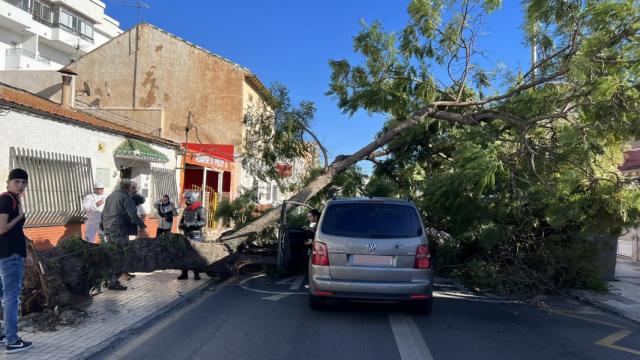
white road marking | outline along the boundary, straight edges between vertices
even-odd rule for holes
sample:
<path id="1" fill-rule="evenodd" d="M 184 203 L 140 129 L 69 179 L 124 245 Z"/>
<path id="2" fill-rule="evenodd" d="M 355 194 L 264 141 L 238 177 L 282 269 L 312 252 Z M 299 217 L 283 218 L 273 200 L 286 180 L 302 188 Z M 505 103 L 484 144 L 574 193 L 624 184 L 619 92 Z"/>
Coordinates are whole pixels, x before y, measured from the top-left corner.
<path id="1" fill-rule="evenodd" d="M 305 276 L 298 276 L 297 278 L 290 288 L 290 290 L 296 290 L 300 288 L 305 278 Z"/>
<path id="2" fill-rule="evenodd" d="M 434 360 L 415 322 L 412 317 L 404 314 L 389 314 L 389 319 L 395 339 L 397 347 L 399 351 L 401 360 Z"/>
<path id="3" fill-rule="evenodd" d="M 245 290 L 253 292 L 268 294 L 276 294 L 299 295 L 307 295 L 309 291 L 295 292 L 272 291 L 270 291 L 258 289 L 253 288 L 246 284 L 250 281 L 258 278 L 268 276 L 265 274 L 261 274 L 251 277 L 247 278 L 243 280 L 238 283 L 238 286 Z"/>
<path id="4" fill-rule="evenodd" d="M 290 295 L 288 294 L 278 294 L 274 295 L 262 298 L 263 300 L 267 300 L 276 301 L 280 300 Z"/>
<path id="5" fill-rule="evenodd" d="M 274 284 L 277 285 L 287 285 L 291 284 L 291 286 L 288 290 L 295 290 L 299 289 L 302 284 L 304 280 L 304 276 L 293 276 L 280 281 Z"/>
<path id="6" fill-rule="evenodd" d="M 434 291 L 432 295 L 436 298 L 443 298 L 456 299 L 468 301 L 483 302 L 489 303 L 512 304 L 521 304 L 521 302 L 516 301 L 497 298 L 492 298 L 470 294 L 460 293 L 456 292 L 438 291 Z"/>

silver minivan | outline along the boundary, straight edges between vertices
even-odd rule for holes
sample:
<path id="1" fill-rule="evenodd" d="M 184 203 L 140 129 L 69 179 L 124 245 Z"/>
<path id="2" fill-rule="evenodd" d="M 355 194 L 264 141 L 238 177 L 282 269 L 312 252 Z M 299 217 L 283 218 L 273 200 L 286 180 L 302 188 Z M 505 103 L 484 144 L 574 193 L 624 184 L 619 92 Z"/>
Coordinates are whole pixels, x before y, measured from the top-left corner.
<path id="1" fill-rule="evenodd" d="M 383 198 L 350 198 L 331 200 L 325 208 L 318 223 L 312 247 L 312 252 L 309 262 L 309 277 L 310 307 L 315 310 L 322 308 L 326 300 L 336 298 L 356 300 L 391 301 L 409 302 L 416 312 L 427 314 L 431 312 L 433 273 L 430 253 L 424 227 L 414 204 L 406 200 Z"/>

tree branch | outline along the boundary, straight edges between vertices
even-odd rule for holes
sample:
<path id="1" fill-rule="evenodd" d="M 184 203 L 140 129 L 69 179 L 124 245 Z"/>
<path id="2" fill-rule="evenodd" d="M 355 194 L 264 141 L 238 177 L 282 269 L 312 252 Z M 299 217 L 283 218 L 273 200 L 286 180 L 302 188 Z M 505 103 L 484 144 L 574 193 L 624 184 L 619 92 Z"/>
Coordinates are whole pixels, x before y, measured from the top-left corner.
<path id="1" fill-rule="evenodd" d="M 322 152 L 324 159 L 324 171 L 325 169 L 325 172 L 329 165 L 328 162 L 328 157 L 326 148 L 324 147 L 318 138 L 306 125 L 301 122 L 299 122 L 303 128 L 314 140 Z"/>

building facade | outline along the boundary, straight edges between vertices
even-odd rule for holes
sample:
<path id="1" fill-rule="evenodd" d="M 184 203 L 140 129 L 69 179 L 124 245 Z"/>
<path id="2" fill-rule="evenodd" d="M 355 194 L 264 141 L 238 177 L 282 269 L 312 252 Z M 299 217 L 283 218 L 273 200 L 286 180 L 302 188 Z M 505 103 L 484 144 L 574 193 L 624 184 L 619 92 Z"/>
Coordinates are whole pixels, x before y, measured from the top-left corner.
<path id="1" fill-rule="evenodd" d="M 234 166 L 205 168 L 200 164 L 188 164 L 187 171 L 201 171 L 200 179 L 209 171 L 213 172 L 212 176 L 223 181 L 221 188 L 228 189 L 231 200 L 244 188 L 263 187 L 269 187 L 269 202 L 265 191 L 264 203 L 273 203 L 273 184 L 264 184 L 242 168 L 241 160 L 243 141 L 245 133 L 243 119 L 249 109 L 269 103 L 271 94 L 254 73 L 241 66 L 173 35 L 150 24 L 142 23 L 118 36 L 99 48 L 81 57 L 69 67 L 78 74 L 76 81 L 76 105 L 88 112 L 110 111 L 135 120 L 131 126 L 148 132 L 152 131 L 164 138 L 176 142 L 202 145 L 199 152 L 221 161 L 226 161 Z M 228 153 L 220 154 L 220 148 L 225 148 Z M 218 185 L 210 187 L 217 193 Z M 188 185 L 184 178 L 182 184 Z"/>
<path id="2" fill-rule="evenodd" d="M 120 178 L 130 178 L 138 183 L 139 192 L 147 201 L 138 209 L 148 226 L 147 235 L 154 236 L 157 224 L 153 204 L 164 194 L 169 194 L 174 202 L 178 196 L 179 173 L 175 172 L 181 160 L 178 144 L 156 136 L 129 129 L 100 119 L 11 87 L 0 85 L 0 126 L 5 134 L 12 135 L 0 137 L 0 177 L 6 179 L 11 168 L 20 167 L 26 169 L 30 175 L 29 184 L 24 200 L 26 211 L 26 234 L 40 247 L 54 246 L 62 237 L 81 234 L 83 214 L 80 199 L 91 192 L 95 181 L 103 183 L 107 194 L 115 189 Z"/>
<path id="3" fill-rule="evenodd" d="M 635 261 L 640 261 L 640 227 L 625 229 L 618 240 L 617 254 L 631 259 Z M 640 178 L 640 141 L 637 140 L 630 143 L 631 149 L 625 151 L 624 158 L 624 163 L 618 168 L 626 178 L 636 179 L 636 183 Z"/>
<path id="4" fill-rule="evenodd" d="M 98 0 L 0 0 L 0 70 L 58 70 L 84 54 L 102 45 L 122 32 L 117 21 L 105 14 L 105 3 Z"/>

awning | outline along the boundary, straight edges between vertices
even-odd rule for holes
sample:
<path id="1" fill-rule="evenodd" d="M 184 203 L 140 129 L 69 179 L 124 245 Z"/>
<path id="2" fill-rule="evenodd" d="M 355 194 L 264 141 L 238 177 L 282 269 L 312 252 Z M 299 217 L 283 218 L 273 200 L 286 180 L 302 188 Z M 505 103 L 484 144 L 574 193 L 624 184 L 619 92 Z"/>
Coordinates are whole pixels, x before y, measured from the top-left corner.
<path id="1" fill-rule="evenodd" d="M 138 160 L 157 163 L 165 163 L 169 161 L 168 157 L 162 153 L 154 149 L 149 145 L 141 141 L 132 139 L 126 139 L 114 152 L 114 157 L 127 159 Z"/>

